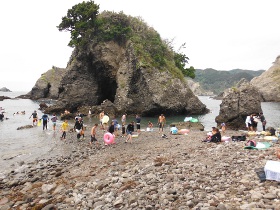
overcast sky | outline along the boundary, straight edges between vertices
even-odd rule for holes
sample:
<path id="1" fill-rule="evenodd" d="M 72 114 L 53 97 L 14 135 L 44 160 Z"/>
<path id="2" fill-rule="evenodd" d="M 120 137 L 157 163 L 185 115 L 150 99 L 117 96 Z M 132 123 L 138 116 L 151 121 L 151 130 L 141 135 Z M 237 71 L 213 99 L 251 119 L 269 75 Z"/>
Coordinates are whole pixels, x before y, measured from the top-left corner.
<path id="1" fill-rule="evenodd" d="M 175 48 L 186 42 L 186 47 L 183 52 L 190 58 L 190 65 L 200 69 L 211 68 L 218 70 L 229 70 L 237 68 L 252 70 L 268 69 L 280 53 L 279 0 L 175 0 L 171 1 L 143 0 L 98 0 L 94 2 L 100 5 L 100 12 L 106 10 L 118 12 L 122 11 L 126 14 L 133 16 L 141 16 L 145 22 L 159 32 L 163 39 L 174 39 Z M 1 32 L 0 37 L 1 44 L 0 49 L 0 87 L 6 87 L 13 91 L 30 91 L 41 74 L 52 68 L 52 66 L 65 67 L 73 49 L 67 46 L 70 36 L 68 32 L 59 32 L 56 27 L 61 22 L 61 18 L 67 14 L 67 10 L 82 0 L 50 0 L 46 1 L 40 0 L 14 0 L 12 1 L 1 1 L 0 6 L 1 10 L 0 15 Z"/>

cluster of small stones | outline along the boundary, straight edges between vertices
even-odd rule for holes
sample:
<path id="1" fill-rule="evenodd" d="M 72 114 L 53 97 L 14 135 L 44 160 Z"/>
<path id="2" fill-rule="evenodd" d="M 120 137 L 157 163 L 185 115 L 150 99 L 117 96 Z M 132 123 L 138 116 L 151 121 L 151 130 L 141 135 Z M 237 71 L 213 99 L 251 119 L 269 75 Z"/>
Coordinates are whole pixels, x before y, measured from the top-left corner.
<path id="1" fill-rule="evenodd" d="M 214 143 L 205 143 L 200 141 L 206 136 L 206 132 L 196 131 L 191 131 L 189 135 L 168 135 L 168 138 L 162 138 L 158 132 L 142 132 L 138 138 L 133 138 L 133 143 L 124 143 L 124 138 L 118 137 L 116 145 L 108 146 L 90 147 L 87 141 L 76 141 L 73 133 L 71 139 L 61 143 L 69 145 L 70 154 L 60 156 L 53 158 L 38 160 L 31 163 L 22 162 L 17 170 L 13 170 L 0 180 L 0 210 L 17 209 L 101 209 L 182 209 L 218 210 L 235 209 L 280 209 L 280 189 L 277 181 L 267 181 L 261 182 L 254 169 L 263 168 L 267 160 L 278 160 L 275 154 L 276 144 L 266 150 L 244 150 L 244 142 Z M 101 143 L 102 134 L 100 130 L 98 134 Z M 229 131 L 233 135 L 238 135 L 237 131 Z"/>

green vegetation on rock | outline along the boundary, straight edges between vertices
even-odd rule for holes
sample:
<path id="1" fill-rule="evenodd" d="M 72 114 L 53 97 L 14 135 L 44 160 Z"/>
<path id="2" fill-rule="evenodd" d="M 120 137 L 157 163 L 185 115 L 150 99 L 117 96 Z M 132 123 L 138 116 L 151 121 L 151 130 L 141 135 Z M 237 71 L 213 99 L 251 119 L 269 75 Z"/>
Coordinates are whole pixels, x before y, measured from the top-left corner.
<path id="1" fill-rule="evenodd" d="M 133 17 L 125 15 L 123 12 L 118 13 L 107 11 L 105 11 L 99 14 L 99 5 L 96 5 L 93 0 L 87 2 L 83 2 L 73 6 L 72 8 L 68 10 L 67 15 L 62 18 L 62 22 L 56 27 L 61 31 L 70 31 L 71 35 L 71 39 L 68 45 L 71 47 L 78 47 L 82 49 L 91 43 L 96 43 L 114 41 L 121 45 L 125 46 L 127 43 L 131 43 L 138 60 L 136 66 L 138 68 L 143 67 L 156 68 L 162 71 L 170 71 L 174 77 L 184 80 L 184 75 L 193 78 L 195 77 L 195 70 L 193 67 L 189 68 L 185 68 L 185 64 L 187 64 L 189 59 L 184 53 L 174 51 L 172 46 L 171 48 L 168 43 L 162 40 L 158 32 L 151 27 L 150 27 L 139 17 Z"/>

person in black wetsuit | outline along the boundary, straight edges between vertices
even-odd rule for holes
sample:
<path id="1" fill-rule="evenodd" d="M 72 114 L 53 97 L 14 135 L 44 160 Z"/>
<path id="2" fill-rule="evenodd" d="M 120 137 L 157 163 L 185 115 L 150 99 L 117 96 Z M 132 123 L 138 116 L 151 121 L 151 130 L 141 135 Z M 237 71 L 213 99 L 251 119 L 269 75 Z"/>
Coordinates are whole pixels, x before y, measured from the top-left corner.
<path id="1" fill-rule="evenodd" d="M 47 124 L 49 120 L 49 118 L 47 114 L 45 114 L 43 115 L 42 116 L 41 120 L 43 120 L 43 130 L 46 128 L 47 131 Z"/>

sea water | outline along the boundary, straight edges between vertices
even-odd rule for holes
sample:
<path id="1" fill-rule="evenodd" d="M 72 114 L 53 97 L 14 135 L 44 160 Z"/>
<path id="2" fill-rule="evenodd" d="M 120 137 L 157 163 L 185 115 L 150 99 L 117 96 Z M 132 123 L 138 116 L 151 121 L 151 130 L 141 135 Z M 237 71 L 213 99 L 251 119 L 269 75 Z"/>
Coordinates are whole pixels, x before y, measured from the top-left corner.
<path id="1" fill-rule="evenodd" d="M 16 130 L 19 126 L 32 125 L 32 119 L 31 115 L 34 110 L 38 111 L 39 119 L 43 113 L 38 110 L 40 102 L 27 99 L 16 99 L 15 97 L 27 93 L 23 92 L 0 92 L 0 96 L 7 96 L 11 98 L 0 102 L 0 106 L 5 110 L 5 117 L 9 118 L 0 122 L 0 169 L 0 177 L 6 172 L 18 166 L 23 162 L 32 161 L 39 158 L 47 158 L 53 156 L 66 154 L 72 151 L 71 145 L 62 143 L 59 138 L 61 134 L 59 130 L 62 121 L 57 121 L 57 130 L 53 132 L 51 122 L 48 123 L 48 130 L 43 131 L 42 126 L 36 126 L 32 128 L 20 130 Z M 219 111 L 221 100 L 214 100 L 208 97 L 198 97 L 207 107 L 210 111 L 209 113 L 204 115 L 192 116 L 198 119 L 204 126 L 206 131 L 210 131 L 212 126 L 216 126 L 215 118 L 219 113 Z M 263 112 L 267 121 L 267 126 L 271 126 L 279 129 L 280 103 L 268 102 L 264 102 L 262 105 Z M 142 117 L 141 124 L 141 129 L 147 129 L 149 120 L 154 124 L 154 130 L 158 129 L 157 125 L 158 117 Z M 186 116 L 166 116 L 167 121 L 165 130 L 169 130 L 168 125 L 173 122 L 182 122 Z M 84 117 L 84 124 L 90 129 L 94 123 L 98 123 L 98 118 L 92 118 Z M 135 121 L 135 117 L 128 117 L 126 122 Z M 71 129 L 74 125 L 74 119 L 69 121 L 70 127 Z M 13 113 L 25 111 L 25 115 Z M 259 125 L 258 130 L 262 130 L 261 125 Z M 116 119 L 121 123 L 120 117 Z"/>

